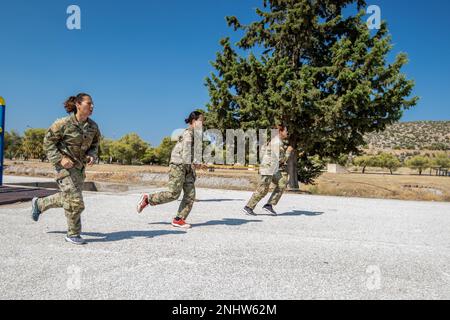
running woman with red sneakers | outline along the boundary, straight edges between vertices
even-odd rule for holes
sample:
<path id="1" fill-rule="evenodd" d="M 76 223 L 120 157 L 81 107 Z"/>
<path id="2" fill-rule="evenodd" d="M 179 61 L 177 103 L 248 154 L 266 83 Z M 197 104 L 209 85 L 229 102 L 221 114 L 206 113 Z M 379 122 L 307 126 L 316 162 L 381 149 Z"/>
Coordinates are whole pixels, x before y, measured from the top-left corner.
<path id="1" fill-rule="evenodd" d="M 205 167 L 193 159 L 194 153 L 194 134 L 195 130 L 201 130 L 203 125 L 204 117 L 201 112 L 193 111 L 185 121 L 189 125 L 180 137 L 171 154 L 168 188 L 170 190 L 151 194 L 143 194 L 140 199 L 137 206 L 137 212 L 140 213 L 148 206 L 154 206 L 176 201 L 183 190 L 184 194 L 176 216 L 172 222 L 172 226 L 180 228 L 191 228 L 190 224 L 186 223 L 186 219 L 191 211 L 195 200 L 195 185 L 196 175 L 195 170 Z"/>

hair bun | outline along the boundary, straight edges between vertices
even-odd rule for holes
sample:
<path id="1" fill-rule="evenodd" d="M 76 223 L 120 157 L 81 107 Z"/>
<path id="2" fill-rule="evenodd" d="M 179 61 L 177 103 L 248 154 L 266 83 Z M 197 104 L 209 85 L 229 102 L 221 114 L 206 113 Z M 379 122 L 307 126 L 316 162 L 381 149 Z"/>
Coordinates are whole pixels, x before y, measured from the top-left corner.
<path id="1" fill-rule="evenodd" d="M 64 107 L 67 113 L 76 113 L 77 107 L 76 109 L 76 104 L 82 102 L 84 97 L 90 97 L 90 95 L 85 93 L 81 93 L 76 96 L 70 96 L 64 103 Z"/>
<path id="2" fill-rule="evenodd" d="M 194 120 L 198 120 L 202 115 L 203 117 L 203 113 L 197 110 L 198 111 L 195 111 L 191 112 L 188 118 L 186 119 L 185 120 L 186 124 L 191 124 Z"/>

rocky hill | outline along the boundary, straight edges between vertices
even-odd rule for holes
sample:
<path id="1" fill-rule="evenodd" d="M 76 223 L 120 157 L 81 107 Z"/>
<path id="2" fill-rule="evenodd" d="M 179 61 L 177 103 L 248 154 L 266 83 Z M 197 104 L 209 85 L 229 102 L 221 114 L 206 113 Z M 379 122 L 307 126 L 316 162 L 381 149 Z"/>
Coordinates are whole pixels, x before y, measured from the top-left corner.
<path id="1" fill-rule="evenodd" d="M 368 134 L 365 138 L 367 144 L 367 148 L 372 149 L 391 149 L 398 150 L 402 149 L 413 150 L 450 150 L 450 121 L 420 121 L 416 122 L 403 122 L 395 124 L 387 128 L 384 132 Z"/>

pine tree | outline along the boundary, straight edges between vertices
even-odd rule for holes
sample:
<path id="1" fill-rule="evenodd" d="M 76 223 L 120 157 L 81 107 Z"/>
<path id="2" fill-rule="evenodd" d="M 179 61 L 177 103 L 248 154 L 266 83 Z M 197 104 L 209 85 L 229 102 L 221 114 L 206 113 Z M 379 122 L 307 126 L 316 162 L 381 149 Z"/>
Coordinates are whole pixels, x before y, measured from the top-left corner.
<path id="1" fill-rule="evenodd" d="M 287 124 L 290 134 L 289 141 L 296 151 L 289 161 L 290 188 L 298 188 L 298 182 L 311 183 L 314 178 L 310 174 L 306 180 L 301 176 L 309 167 L 316 171 L 315 176 L 321 173 L 313 167 L 311 158 L 315 156 L 337 159 L 343 153 L 360 154 L 359 147 L 364 144 L 363 134 L 383 130 L 389 125 L 401 119 L 402 111 L 416 105 L 418 98 L 410 96 L 415 83 L 400 72 L 407 61 L 406 54 L 399 54 L 393 63 L 387 63 L 387 56 L 392 49 L 391 39 L 385 21 L 380 29 L 372 34 L 363 19 L 365 0 L 263 0 L 263 8 L 256 9 L 260 20 L 244 26 L 236 17 L 226 17 L 228 25 L 245 34 L 233 47 L 228 37 L 221 40 L 222 49 L 212 64 L 216 71 L 205 80 L 211 98 L 208 104 L 207 124 L 220 129 L 233 128 L 269 128 L 278 123 Z M 355 15 L 343 16 L 343 10 L 349 6 L 356 6 Z M 249 53 L 245 56 L 238 55 L 238 50 Z"/>

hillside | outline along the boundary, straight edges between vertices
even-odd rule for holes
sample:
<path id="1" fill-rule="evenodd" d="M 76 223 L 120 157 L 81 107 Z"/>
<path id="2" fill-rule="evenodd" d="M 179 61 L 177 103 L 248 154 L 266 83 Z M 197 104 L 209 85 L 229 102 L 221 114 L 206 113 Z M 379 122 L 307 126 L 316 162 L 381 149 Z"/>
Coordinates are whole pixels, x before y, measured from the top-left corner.
<path id="1" fill-rule="evenodd" d="M 368 134 L 365 138 L 369 149 L 398 149 L 421 150 L 450 150 L 450 121 L 420 121 L 416 122 L 404 122 L 395 124 L 387 128 L 384 132 Z"/>

